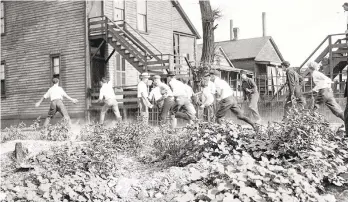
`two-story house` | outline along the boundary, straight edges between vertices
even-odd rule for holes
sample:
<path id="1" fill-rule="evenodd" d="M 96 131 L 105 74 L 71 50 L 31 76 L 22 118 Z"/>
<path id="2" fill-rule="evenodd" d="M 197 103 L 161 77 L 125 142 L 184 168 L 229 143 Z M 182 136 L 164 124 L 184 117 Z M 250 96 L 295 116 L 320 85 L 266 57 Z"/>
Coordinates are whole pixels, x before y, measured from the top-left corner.
<path id="1" fill-rule="evenodd" d="M 61 85 L 70 96 L 80 101 L 75 105 L 66 101 L 66 105 L 72 118 L 88 118 L 88 112 L 93 106 L 93 97 L 90 92 L 98 92 L 98 81 L 104 76 L 108 77 L 115 87 L 121 92 L 125 86 L 133 86 L 137 84 L 139 74 L 144 71 L 148 71 L 154 74 L 165 74 L 166 70 L 173 69 L 178 66 L 185 66 L 185 61 L 190 60 L 195 61 L 196 53 L 196 39 L 200 37 L 179 3 L 173 0 L 106 0 L 102 1 L 9 1 L 1 2 L 1 120 L 2 126 L 15 123 L 21 120 L 31 120 L 39 116 L 45 117 L 48 111 L 49 101 L 44 102 L 38 109 L 34 107 L 35 102 L 45 93 L 52 84 L 52 77 L 59 77 Z M 120 97 L 126 93 L 120 93 Z"/>

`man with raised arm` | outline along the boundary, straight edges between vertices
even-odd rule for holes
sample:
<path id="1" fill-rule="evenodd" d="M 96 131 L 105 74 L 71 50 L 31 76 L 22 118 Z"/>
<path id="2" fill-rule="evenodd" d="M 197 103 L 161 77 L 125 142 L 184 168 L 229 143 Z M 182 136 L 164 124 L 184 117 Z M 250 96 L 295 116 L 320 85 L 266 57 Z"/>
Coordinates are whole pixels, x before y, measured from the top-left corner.
<path id="1" fill-rule="evenodd" d="M 319 67 L 318 63 L 314 62 L 310 62 L 308 65 L 308 69 L 310 73 L 313 80 L 315 87 L 310 91 L 305 94 L 315 92 L 317 92 L 317 96 L 315 100 L 314 110 L 319 109 L 320 104 L 325 104 L 331 111 L 334 115 L 338 117 L 342 120 L 344 121 L 344 113 L 340 106 L 336 101 L 334 97 L 331 85 L 333 83 L 331 79 L 322 73 L 318 71 Z"/>
<path id="2" fill-rule="evenodd" d="M 100 124 L 103 124 L 104 122 L 105 115 L 109 108 L 113 108 L 112 109 L 116 117 L 117 122 L 122 120 L 122 118 L 119 111 L 118 104 L 114 90 L 112 86 L 105 77 L 103 77 L 100 82 L 102 86 L 100 90 L 100 93 L 99 97 L 98 102 L 102 102 L 104 99 L 104 103 L 105 103 L 102 108 L 100 115 Z"/>
<path id="3" fill-rule="evenodd" d="M 54 78 L 52 79 L 53 85 L 44 95 L 35 105 L 35 107 L 39 107 L 43 100 L 45 99 L 49 99 L 52 101 L 51 102 L 47 118 L 45 120 L 43 127 L 47 127 L 50 121 L 54 116 L 57 112 L 61 113 L 64 119 L 68 120 L 70 126 L 71 126 L 71 122 L 70 117 L 63 103 L 63 97 L 65 97 L 75 104 L 79 101 L 70 97 L 66 94 L 66 93 L 59 85 L 59 80 L 58 78 Z"/>

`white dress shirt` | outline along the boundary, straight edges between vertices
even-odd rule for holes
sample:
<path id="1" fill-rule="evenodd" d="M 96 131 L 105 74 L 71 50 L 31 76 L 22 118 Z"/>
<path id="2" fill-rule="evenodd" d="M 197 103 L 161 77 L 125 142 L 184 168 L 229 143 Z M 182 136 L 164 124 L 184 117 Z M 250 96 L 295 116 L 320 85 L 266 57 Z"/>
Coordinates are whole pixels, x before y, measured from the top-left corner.
<path id="1" fill-rule="evenodd" d="M 44 98 L 46 99 L 50 98 L 51 101 L 54 101 L 52 100 L 58 99 L 63 100 L 63 97 L 66 97 L 67 95 L 65 91 L 59 86 L 57 85 L 59 84 L 55 84 L 45 93 Z"/>
<path id="2" fill-rule="evenodd" d="M 233 95 L 232 89 L 231 88 L 227 82 L 218 77 L 215 77 L 215 81 L 214 82 L 215 86 L 218 96 L 221 100 Z"/>
<path id="3" fill-rule="evenodd" d="M 149 100 L 155 99 L 155 101 L 158 101 L 162 96 L 160 88 L 158 86 L 154 88 L 153 88 L 150 93 L 149 98 Z"/>
<path id="4" fill-rule="evenodd" d="M 212 103 L 213 105 L 214 99 L 214 95 L 212 94 L 211 87 L 210 89 L 208 85 L 207 87 L 203 88 L 202 93 L 202 102 L 203 107 L 210 106 Z"/>
<path id="5" fill-rule="evenodd" d="M 193 96 L 194 92 L 193 94 L 193 90 L 189 85 L 185 84 L 184 84 L 186 88 L 186 94 L 189 99 Z"/>
<path id="6" fill-rule="evenodd" d="M 115 96 L 114 90 L 110 82 L 108 83 L 103 83 L 103 84 L 100 90 L 99 100 L 102 100 L 104 98 L 105 100 L 116 99 L 116 94 Z"/>
<path id="7" fill-rule="evenodd" d="M 326 88 L 331 88 L 331 84 L 333 83 L 331 79 L 322 73 L 318 71 L 314 70 L 312 74 L 313 81 L 315 85 L 315 86 L 312 90 L 316 92 L 318 92 L 318 90 Z"/>
<path id="8" fill-rule="evenodd" d="M 215 95 L 216 93 L 216 89 L 215 84 L 211 81 L 209 79 L 207 88 L 210 90 L 211 94 Z"/>
<path id="9" fill-rule="evenodd" d="M 173 96 L 177 97 L 180 96 L 185 96 L 186 98 L 187 94 L 186 88 L 185 84 L 180 81 L 179 81 L 174 78 L 173 77 L 169 83 L 169 87 L 170 86 L 173 92 Z"/>
<path id="10" fill-rule="evenodd" d="M 146 99 L 148 96 L 148 91 L 146 83 L 142 81 L 140 81 L 137 87 L 137 92 L 138 90 L 137 95 L 138 98 L 140 98 L 143 96 L 141 94 L 143 93 Z"/>

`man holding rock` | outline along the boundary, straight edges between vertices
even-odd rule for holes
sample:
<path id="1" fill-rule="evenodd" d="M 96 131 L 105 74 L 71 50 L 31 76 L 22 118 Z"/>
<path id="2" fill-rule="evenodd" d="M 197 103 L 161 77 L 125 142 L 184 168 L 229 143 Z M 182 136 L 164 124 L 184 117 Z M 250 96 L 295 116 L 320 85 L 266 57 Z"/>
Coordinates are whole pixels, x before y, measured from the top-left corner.
<path id="1" fill-rule="evenodd" d="M 100 82 L 102 86 L 100 90 L 100 94 L 99 97 L 98 102 L 102 102 L 104 99 L 104 103 L 105 103 L 102 108 L 100 115 L 100 124 L 103 124 L 104 122 L 105 115 L 109 108 L 113 108 L 112 109 L 115 115 L 117 121 L 121 121 L 123 119 L 122 118 L 119 111 L 118 104 L 114 90 L 111 84 L 109 84 L 109 83 L 105 77 L 103 77 Z"/>
<path id="2" fill-rule="evenodd" d="M 174 106 L 173 106 L 171 111 L 172 121 L 172 127 L 176 128 L 176 119 L 174 118 L 182 118 L 182 119 L 190 121 L 191 124 L 193 120 L 196 120 L 196 111 L 193 105 L 189 99 L 185 84 L 175 78 L 175 74 L 173 71 L 169 71 L 167 76 L 169 85 L 172 90 L 175 102 Z"/>
<path id="3" fill-rule="evenodd" d="M 160 114 L 159 118 L 160 124 L 162 124 L 166 123 L 166 119 L 170 110 L 174 104 L 174 98 L 173 93 L 169 86 L 164 83 L 161 81 L 161 77 L 159 75 L 155 75 L 154 78 L 154 84 L 158 89 L 160 92 L 160 98 L 159 96 L 156 102 L 164 101 L 162 102 L 164 103 L 160 105 Z"/>

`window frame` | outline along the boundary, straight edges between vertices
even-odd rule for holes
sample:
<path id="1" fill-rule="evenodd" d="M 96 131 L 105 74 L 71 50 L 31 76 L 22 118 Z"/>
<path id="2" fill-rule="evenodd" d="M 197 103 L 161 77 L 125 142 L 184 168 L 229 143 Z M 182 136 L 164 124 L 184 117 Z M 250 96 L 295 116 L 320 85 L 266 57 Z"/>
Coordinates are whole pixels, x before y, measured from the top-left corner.
<path id="1" fill-rule="evenodd" d="M 62 78 L 62 71 L 61 58 L 61 54 L 59 53 L 55 54 L 50 54 L 50 58 L 49 56 L 50 62 L 50 80 L 49 84 L 50 84 L 49 86 L 53 85 L 52 80 L 54 77 L 54 58 L 58 57 L 59 59 L 59 77 L 58 75 L 59 82 L 59 86 L 62 86 L 62 81 L 61 76 Z"/>
<path id="2" fill-rule="evenodd" d="M 125 60 L 120 54 L 116 54 L 115 57 L 115 67 L 116 65 L 115 72 L 115 86 L 125 86 L 126 82 L 126 64 Z M 121 68 L 118 68 L 118 64 L 117 59 L 118 61 L 117 57 L 121 58 L 120 59 Z M 121 79 L 120 84 L 122 85 L 118 85 L 118 80 L 119 76 Z"/>
<path id="3" fill-rule="evenodd" d="M 120 20 L 125 20 L 125 7 L 126 1 L 124 0 L 113 0 L 114 4 L 113 15 L 113 21 L 117 21 L 115 18 L 115 11 L 117 10 L 121 10 L 122 12 L 122 19 Z M 123 3 L 123 8 L 116 6 L 115 2 L 116 2 L 118 1 L 122 1 Z"/>
<path id="4" fill-rule="evenodd" d="M 0 12 L 3 14 L 3 18 L 0 18 L 4 20 L 3 21 L 4 32 L 1 32 L 1 37 L 2 36 L 5 35 L 6 31 L 6 22 L 5 24 L 6 20 L 5 13 L 6 13 L 5 8 L 5 2 L 3 1 L 1 1 L 1 4 L 3 8 L 3 12 Z M 0 27 L 0 32 L 1 30 L 1 29 Z M 0 22 L 1 24 L 1 20 Z"/>
<path id="5" fill-rule="evenodd" d="M 6 64 L 5 60 L 2 60 L 1 63 L 1 65 L 4 65 L 4 73 L 3 71 L 4 77 L 4 94 L 1 93 L 1 98 L 6 98 L 6 88 L 7 90 L 6 86 L 7 88 L 6 83 Z"/>
<path id="6" fill-rule="evenodd" d="M 148 33 L 148 5 L 148 1 L 146 0 L 136 0 L 137 4 L 137 8 L 136 23 L 137 21 L 136 26 L 137 30 L 142 33 Z M 144 17 L 144 22 L 145 20 L 144 24 L 145 30 L 141 30 L 139 26 L 139 18 L 138 16 L 140 15 Z M 139 2 L 145 2 L 145 14 L 143 13 L 139 13 Z"/>

